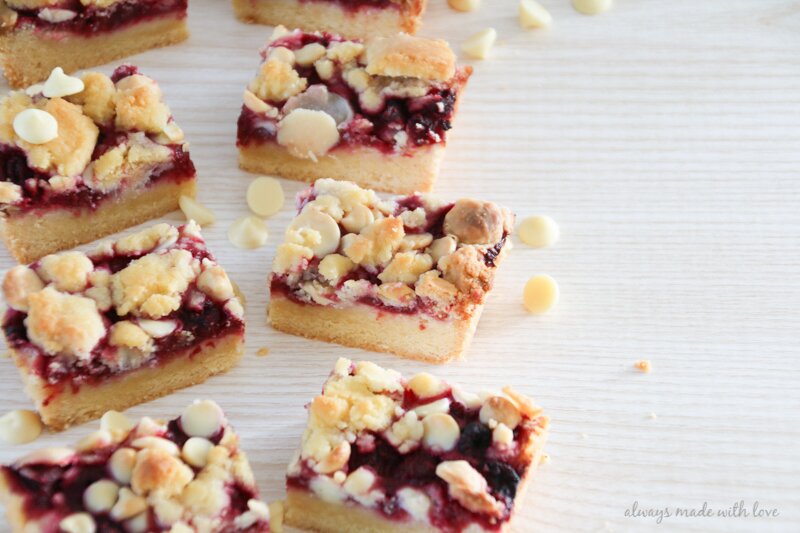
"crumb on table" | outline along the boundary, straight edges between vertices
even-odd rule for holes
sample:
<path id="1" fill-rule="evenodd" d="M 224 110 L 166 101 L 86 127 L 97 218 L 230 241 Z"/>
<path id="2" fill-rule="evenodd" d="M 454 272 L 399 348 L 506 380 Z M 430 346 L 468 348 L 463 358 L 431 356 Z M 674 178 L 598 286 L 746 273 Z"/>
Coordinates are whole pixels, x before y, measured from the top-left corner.
<path id="1" fill-rule="evenodd" d="M 256 353 L 259 357 L 263 357 L 268 355 L 269 353 L 269 349 L 265 347 L 261 347 Z"/>
<path id="2" fill-rule="evenodd" d="M 635 362 L 634 365 L 635 368 L 644 373 L 650 373 L 652 369 L 651 361 L 643 359 Z"/>

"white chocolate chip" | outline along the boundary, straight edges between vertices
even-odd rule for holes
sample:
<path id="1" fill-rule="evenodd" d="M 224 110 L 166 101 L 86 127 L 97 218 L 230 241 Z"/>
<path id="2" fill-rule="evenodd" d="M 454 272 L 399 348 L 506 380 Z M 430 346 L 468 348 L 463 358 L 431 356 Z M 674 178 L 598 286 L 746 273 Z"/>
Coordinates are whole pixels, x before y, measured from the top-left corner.
<path id="1" fill-rule="evenodd" d="M 498 425 L 494 428 L 493 433 L 493 442 L 496 444 L 507 447 L 513 443 L 514 436 L 513 432 L 509 427 L 502 423 L 498 423 Z"/>
<path id="2" fill-rule="evenodd" d="M 265 222 L 261 219 L 255 216 L 244 216 L 233 223 L 227 233 L 229 241 L 236 247 L 246 249 L 255 249 L 261 247 L 267 242 L 268 236 L 268 231 Z"/>
<path id="3" fill-rule="evenodd" d="M 470 57 L 477 59 L 485 59 L 488 55 L 495 42 L 498 34 L 494 28 L 488 28 L 480 32 L 471 36 L 462 45 L 462 50 Z"/>
<path id="4" fill-rule="evenodd" d="M 433 397 L 443 393 L 447 390 L 447 385 L 442 381 L 436 377 L 428 373 L 423 372 L 416 375 L 411 378 L 408 383 L 408 387 L 418 398 L 423 399 Z"/>
<path id="5" fill-rule="evenodd" d="M 293 110 L 278 123 L 277 141 L 280 145 L 286 147 L 290 154 L 295 157 L 315 160 L 317 156 L 323 156 L 339 142 L 340 136 L 334 117 L 322 111 L 299 108 Z"/>
<path id="6" fill-rule="evenodd" d="M 295 59 L 298 65 L 303 66 L 309 66 L 326 54 L 326 47 L 319 43 L 310 43 L 295 51 L 294 54 Z"/>
<path id="7" fill-rule="evenodd" d="M 68 9 L 50 8 L 44 8 L 37 14 L 39 19 L 55 24 L 71 20 L 77 16 L 77 12 Z"/>
<path id="8" fill-rule="evenodd" d="M 294 52 L 286 47 L 281 46 L 271 49 L 266 59 L 277 59 L 282 62 L 286 63 L 290 65 L 294 65 L 296 60 Z"/>
<path id="9" fill-rule="evenodd" d="M 177 323 L 173 320 L 160 320 L 138 319 L 138 326 L 150 336 L 154 338 L 163 338 L 173 333 L 177 328 Z"/>
<path id="10" fill-rule="evenodd" d="M 494 396 L 487 399 L 481 409 L 479 414 L 480 420 L 483 424 L 489 425 L 492 420 L 499 424 L 503 424 L 512 430 L 518 426 L 522 419 L 520 411 L 513 402 L 502 396 Z"/>
<path id="11" fill-rule="evenodd" d="M 551 217 L 544 215 L 539 215 L 526 218 L 521 222 L 518 228 L 518 233 L 522 241 L 530 246 L 537 248 L 548 247 L 553 245 L 559 240 L 560 232 L 558 225 Z"/>
<path id="12" fill-rule="evenodd" d="M 210 441 L 204 438 L 198 437 L 191 437 L 184 444 L 181 455 L 185 462 L 190 465 L 199 468 L 204 468 L 208 461 L 208 456 L 210 452 L 214 447 L 214 444 Z"/>
<path id="13" fill-rule="evenodd" d="M 66 75 L 61 67 L 55 67 L 52 71 L 49 77 L 46 81 L 43 87 L 43 95 L 48 98 L 64 97 L 74 95 L 83 92 L 84 88 L 84 82 L 79 78 Z"/>
<path id="14" fill-rule="evenodd" d="M 147 503 L 145 499 L 133 493 L 130 489 L 124 487 L 119 490 L 119 496 L 117 501 L 110 513 L 111 518 L 118 521 L 126 520 L 135 516 L 141 513 L 147 509 Z"/>
<path id="15" fill-rule="evenodd" d="M 483 404 L 480 396 L 468 392 L 457 386 L 452 386 L 452 394 L 455 401 L 470 409 L 479 407 Z"/>
<path id="16" fill-rule="evenodd" d="M 182 195 L 179 199 L 179 206 L 188 221 L 193 220 L 201 226 L 206 226 L 214 223 L 216 219 L 213 211 L 199 202 L 195 199 L 186 195 Z"/>
<path id="17" fill-rule="evenodd" d="M 367 468 L 362 466 L 349 474 L 343 485 L 344 490 L 349 494 L 355 496 L 359 496 L 367 494 L 373 485 L 376 478 L 373 472 Z"/>
<path id="18" fill-rule="evenodd" d="M 40 418 L 37 413 L 29 410 L 16 410 L 8 413 L 0 419 L 0 439 L 11 444 L 26 444 L 34 441 L 42 434 L 43 426 Z"/>
<path id="19" fill-rule="evenodd" d="M 525 308 L 532 314 L 543 314 L 549 312 L 558 304 L 559 298 L 559 288 L 557 283 L 550 275 L 542 274 L 529 279 L 524 288 L 523 299 Z"/>
<path id="20" fill-rule="evenodd" d="M 339 254 L 329 254 L 320 261 L 318 268 L 319 274 L 334 285 L 343 277 L 353 270 L 356 266 L 354 262 L 348 258 Z"/>
<path id="21" fill-rule="evenodd" d="M 58 124 L 55 118 L 47 112 L 42 110 L 30 108 L 24 110 L 15 116 L 13 123 L 13 129 L 18 136 L 25 141 L 31 144 L 38 145 L 50 142 L 58 137 Z"/>
<path id="22" fill-rule="evenodd" d="M 572 0 L 573 7 L 579 12 L 586 15 L 595 15 L 607 11 L 613 5 L 613 0 Z"/>
<path id="23" fill-rule="evenodd" d="M 527 28 L 543 28 L 551 26 L 552 22 L 552 16 L 537 0 L 521 0 L 519 10 L 519 20 L 522 27 Z"/>
<path id="24" fill-rule="evenodd" d="M 401 508 L 411 515 L 415 519 L 421 521 L 427 521 L 429 518 L 429 513 L 431 505 L 430 499 L 425 493 L 420 490 L 406 487 L 397 492 L 397 496 Z"/>
<path id="25" fill-rule="evenodd" d="M 79 441 L 76 446 L 76 450 L 80 452 L 89 452 L 112 444 L 114 440 L 110 432 L 104 429 L 100 429 L 91 433 Z"/>
<path id="26" fill-rule="evenodd" d="M 450 405 L 451 401 L 447 398 L 443 398 L 433 402 L 421 405 L 412 410 L 421 418 L 436 413 L 445 413 L 449 412 Z"/>
<path id="27" fill-rule="evenodd" d="M 111 480 L 100 480 L 88 486 L 85 491 L 83 497 L 84 504 L 87 510 L 94 514 L 104 513 L 110 511 L 116 503 L 119 491 L 119 486 Z"/>
<path id="28" fill-rule="evenodd" d="M 424 432 L 423 441 L 424 445 L 430 449 L 441 451 L 449 451 L 455 448 L 460 436 L 460 430 L 458 424 L 453 417 L 448 414 L 442 413 L 436 413 L 426 416 L 423 420 Z"/>
<path id="29" fill-rule="evenodd" d="M 96 524 L 92 516 L 88 513 L 74 513 L 61 520 L 59 523 L 60 530 L 65 533 L 95 533 L 96 529 Z"/>
<path id="30" fill-rule="evenodd" d="M 165 438 L 153 436 L 147 436 L 136 439 L 131 442 L 131 446 L 134 448 L 143 449 L 153 449 L 162 451 L 173 456 L 180 456 L 180 451 L 177 445 L 173 442 Z"/>
<path id="31" fill-rule="evenodd" d="M 135 425 L 122 413 L 115 411 L 107 411 L 101 418 L 101 429 L 108 431 L 116 440 L 121 440 L 128 435 Z"/>
<path id="32" fill-rule="evenodd" d="M 209 438 L 217 434 L 222 427 L 223 417 L 220 407 L 214 402 L 210 400 L 205 400 L 201 401 L 196 401 L 185 410 L 180 419 L 182 430 L 191 437 L 200 437 Z"/>
<path id="33" fill-rule="evenodd" d="M 358 233 L 365 227 L 374 222 L 375 218 L 371 209 L 362 204 L 357 204 L 342 218 L 341 222 L 346 231 L 352 233 Z"/>
<path id="34" fill-rule="evenodd" d="M 479 9 L 481 1 L 479 0 L 448 0 L 448 5 L 453 9 L 457 11 L 464 12 L 469 12 Z"/>
<path id="35" fill-rule="evenodd" d="M 147 533 L 149 526 L 149 517 L 147 512 L 143 512 L 138 515 L 130 519 L 125 522 L 125 527 L 126 533 Z"/>
<path id="36" fill-rule="evenodd" d="M 109 460 L 109 470 L 112 476 L 121 484 L 126 485 L 130 483 L 134 466 L 136 461 L 136 451 L 130 448 L 120 448 L 112 454 Z"/>
<path id="37" fill-rule="evenodd" d="M 341 230 L 335 220 L 329 215 L 321 211 L 309 203 L 302 211 L 292 222 L 287 229 L 287 233 L 307 228 L 318 232 L 320 236 L 319 242 L 309 246 L 317 257 L 323 257 L 336 251 L 339 246 L 341 235 Z"/>
<path id="38" fill-rule="evenodd" d="M 248 188 L 246 196 L 248 206 L 255 214 L 264 217 L 268 217 L 280 211 L 284 203 L 284 193 L 280 181 L 272 177 L 261 176 L 252 181 Z"/>

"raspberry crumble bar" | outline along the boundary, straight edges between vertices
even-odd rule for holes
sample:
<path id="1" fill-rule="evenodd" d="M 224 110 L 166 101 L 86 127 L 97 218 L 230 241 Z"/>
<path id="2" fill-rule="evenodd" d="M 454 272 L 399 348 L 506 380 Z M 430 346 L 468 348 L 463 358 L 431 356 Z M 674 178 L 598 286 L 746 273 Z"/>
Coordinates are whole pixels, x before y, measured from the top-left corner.
<path id="1" fill-rule="evenodd" d="M 240 153 L 240 166 L 247 171 L 279 175 L 285 178 L 308 181 L 323 178 L 346 179 L 377 190 L 406 194 L 430 191 L 434 183 L 460 96 L 471 73 L 471 67 L 456 67 L 454 54 L 445 41 L 424 39 L 403 34 L 361 42 L 323 33 L 304 33 L 279 27 L 261 53 L 263 60 L 257 75 L 244 94 L 244 103 L 238 123 L 237 143 Z"/>
<path id="2" fill-rule="evenodd" d="M 0 58 L 7 78 L 13 87 L 22 87 L 41 81 L 49 75 L 52 69 L 59 66 L 68 72 L 103 64 L 150 49 L 175 44 L 188 38 L 186 19 L 188 0 L 0 0 Z"/>
<path id="3" fill-rule="evenodd" d="M 59 429 L 98 417 L 108 410 L 121 410 L 203 381 L 234 366 L 243 354 L 244 331 L 243 308 L 225 271 L 213 259 L 194 221 L 178 228 L 163 223 L 105 244 L 88 254 L 72 251 L 49 255 L 30 265 L 13 267 L 3 279 L 3 295 L 9 307 L 3 319 L 3 330 L 12 355 L 28 391 L 47 426 Z"/>
<path id="4" fill-rule="evenodd" d="M 285 242 L 278 248 L 270 280 L 269 316 L 273 327 L 284 332 L 371 350 L 388 352 L 433 363 L 443 363 L 462 355 L 472 338 L 498 266 L 510 248 L 514 217 L 509 211 L 490 202 L 466 199 L 446 204 L 427 195 L 414 195 L 384 202 L 372 191 L 363 189 L 352 183 L 323 179 L 298 196 L 299 214 L 287 230 Z"/>
<path id="5" fill-rule="evenodd" d="M 300 450 L 287 469 L 286 524 L 321 532 L 368 532 L 372 533 L 429 532 L 508 532 L 509 524 L 533 471 L 539 463 L 550 421 L 531 400 L 507 386 L 501 393 L 470 394 L 425 372 L 406 380 L 397 373 L 374 364 L 340 359 L 322 391 L 309 405 L 309 419 Z"/>
<path id="6" fill-rule="evenodd" d="M 239 438 L 216 403 L 206 400 L 191 404 L 180 417 L 168 422 L 145 417 L 135 425 L 119 412 L 109 412 L 102 418 L 101 429 L 83 439 L 73 448 L 47 448 L 32 453 L 9 465 L 0 467 L 0 500 L 7 506 L 7 517 L 14 532 L 72 533 L 117 532 L 223 533 L 266 533 L 270 531 L 270 509 L 261 499 L 246 455 L 239 447 Z"/>
<path id="7" fill-rule="evenodd" d="M 61 69 L 55 69 L 45 84 L 11 93 L 0 101 L 0 235 L 15 258 L 22 263 L 33 261 L 47 254 L 89 242 L 176 210 L 181 195 L 195 197 L 195 171 L 181 130 L 173 120 L 169 108 L 163 103 L 161 90 L 155 81 L 139 73 L 135 66 L 118 67 L 111 77 L 98 73 L 85 73 L 79 78 L 65 75 Z"/>
<path id="8" fill-rule="evenodd" d="M 365 38 L 377 36 L 387 36 L 402 32 L 414 34 L 419 28 L 427 0 L 233 0 L 234 10 L 238 18 L 245 22 L 266 24 L 273 26 L 282 25 L 299 28 L 310 31 L 321 30 L 356 38 Z"/>

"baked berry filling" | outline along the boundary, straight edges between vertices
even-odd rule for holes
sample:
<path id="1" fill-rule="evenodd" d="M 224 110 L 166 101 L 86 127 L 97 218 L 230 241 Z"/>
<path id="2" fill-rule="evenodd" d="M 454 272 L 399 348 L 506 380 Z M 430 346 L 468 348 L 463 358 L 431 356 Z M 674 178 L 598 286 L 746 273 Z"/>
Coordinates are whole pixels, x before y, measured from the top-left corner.
<path id="1" fill-rule="evenodd" d="M 300 2 L 305 4 L 308 3 L 312 4 L 317 3 L 334 3 L 339 5 L 343 8 L 352 11 L 356 11 L 364 9 L 402 9 L 405 1 L 391 0 L 300 0 Z"/>
<path id="2" fill-rule="evenodd" d="M 183 420 L 191 410 L 221 411 L 213 402 L 203 401 L 189 407 L 184 415 L 165 424 L 146 418 L 132 429 L 103 422 L 103 429 L 92 435 L 73 452 L 68 449 L 46 450 L 0 469 L 13 495 L 23 498 L 22 510 L 28 522 L 39 522 L 39 532 L 54 533 L 64 530 L 64 520 L 81 514 L 95 524 L 93 531 L 126 533 L 132 530 L 153 532 L 170 531 L 174 523 L 216 525 L 208 531 L 269 532 L 268 515 L 251 512 L 259 492 L 237 473 L 230 472 L 233 463 L 227 456 L 239 462 L 236 468 L 250 468 L 239 457 L 236 436 L 223 418 L 217 422 L 213 438 L 182 430 Z M 192 498 L 194 494 L 208 498 L 205 504 L 195 508 L 212 509 L 213 517 L 198 517 L 191 514 Z M 215 492 L 205 488 L 205 493 L 191 488 L 193 480 L 213 478 Z M 204 420 L 201 427 L 214 426 L 215 420 Z M 212 452 L 226 459 L 218 463 L 212 456 Z M 225 454 L 211 451 L 214 447 Z M 164 510 L 170 512 L 168 521 Z M 206 469 L 211 464 L 216 470 Z"/>
<path id="3" fill-rule="evenodd" d="M 115 31 L 130 25 L 157 19 L 167 15 L 186 14 L 188 0 L 119 0 L 106 7 L 100 7 L 90 2 L 86 5 L 78 0 L 66 0 L 55 6 L 38 9 L 24 9 L 16 10 L 18 15 L 16 27 L 33 27 L 38 32 L 48 33 L 53 32 L 65 32 L 90 37 L 99 33 Z"/>
<path id="4" fill-rule="evenodd" d="M 298 58 L 291 66 L 300 83 L 293 88 L 275 86 L 275 67 L 262 64 L 261 83 L 258 77 L 251 86 L 253 98 L 261 98 L 261 104 L 245 102 L 238 123 L 237 145 L 241 147 L 254 143 L 282 142 L 278 135 L 281 120 L 297 108 L 325 111 L 335 118 L 339 139 L 330 149 L 367 146 L 389 153 L 412 154 L 412 149 L 445 142 L 446 132 L 450 129 L 459 92 L 470 73 L 460 70 L 447 80 L 427 80 L 401 76 L 369 75 L 363 66 L 364 54 L 356 54 L 355 50 L 363 50 L 365 45 L 326 33 L 303 33 L 296 31 L 273 41 L 262 52 L 262 61 L 266 62 L 287 59 L 287 50 Z"/>

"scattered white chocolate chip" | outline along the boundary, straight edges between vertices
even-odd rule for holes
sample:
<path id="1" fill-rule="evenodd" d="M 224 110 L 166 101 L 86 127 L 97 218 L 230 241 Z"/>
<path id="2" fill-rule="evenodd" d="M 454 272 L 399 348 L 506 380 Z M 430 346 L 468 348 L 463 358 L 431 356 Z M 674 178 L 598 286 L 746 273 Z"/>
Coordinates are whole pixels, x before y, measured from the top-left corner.
<path id="1" fill-rule="evenodd" d="M 438 378 L 428 373 L 423 372 L 412 377 L 408 382 L 408 387 L 418 398 L 423 399 L 432 397 L 440 394 L 447 390 L 447 386 Z"/>
<path id="2" fill-rule="evenodd" d="M 426 416 L 423 420 L 424 431 L 423 442 L 428 448 L 446 452 L 455 448 L 460 436 L 460 430 L 458 424 L 453 417 L 448 414 L 442 413 L 436 413 Z"/>
<path id="3" fill-rule="evenodd" d="M 457 11 L 464 12 L 470 12 L 475 10 L 479 8 L 481 1 L 479 0 L 448 0 L 448 5 L 453 9 Z"/>
<path id="4" fill-rule="evenodd" d="M 8 413 L 0 419 L 0 440 L 12 444 L 27 444 L 37 439 L 42 434 L 43 426 L 40 418 L 37 413 L 29 410 L 16 410 Z"/>
<path id="5" fill-rule="evenodd" d="M 321 211 L 309 203 L 302 211 L 292 222 L 287 229 L 287 233 L 299 230 L 306 228 L 315 231 L 319 233 L 320 238 L 318 243 L 309 243 L 312 250 L 316 256 L 323 257 L 336 251 L 339 247 L 341 235 L 341 231 L 336 221 L 329 215 Z"/>
<path id="6" fill-rule="evenodd" d="M 45 111 L 37 109 L 29 108 L 17 114 L 13 121 L 13 128 L 16 134 L 23 140 L 31 144 L 38 145 L 50 142 L 58 137 L 58 124 L 56 120 L 52 115 Z"/>
<path id="7" fill-rule="evenodd" d="M 50 75 L 44 84 L 42 92 L 43 96 L 48 98 L 63 97 L 77 94 L 83 92 L 85 86 L 83 81 L 79 78 L 65 74 L 61 67 L 57 67 L 52 70 Z"/>
<path id="8" fill-rule="evenodd" d="M 173 333 L 177 328 L 177 323 L 173 320 L 160 320 L 138 319 L 138 326 L 150 336 L 154 338 L 160 338 L 165 337 Z"/>
<path id="9" fill-rule="evenodd" d="M 595 15 L 607 11 L 613 5 L 613 0 L 572 0 L 573 7 L 579 12 L 586 15 Z"/>
<path id="10" fill-rule="evenodd" d="M 67 533 L 95 533 L 96 529 L 96 524 L 92 516 L 88 513 L 75 513 L 68 516 L 59 522 L 59 527 L 62 532 Z"/>
<path id="11" fill-rule="evenodd" d="M 136 461 L 136 451 L 131 448 L 120 448 L 112 454 L 109 460 L 109 469 L 112 476 L 121 484 L 126 485 L 130 483 L 134 466 Z"/>
<path id="12" fill-rule="evenodd" d="M 215 445 L 210 441 L 201 437 L 192 437 L 184 443 L 181 455 L 185 462 L 192 466 L 199 468 L 205 467 L 208 461 L 208 455 Z"/>
<path id="13" fill-rule="evenodd" d="M 101 418 L 101 429 L 108 431 L 113 436 L 123 438 L 133 429 L 134 425 L 124 414 L 116 411 L 107 411 Z"/>
<path id="14" fill-rule="evenodd" d="M 551 26 L 552 22 L 552 16 L 537 0 L 520 0 L 519 17 L 521 26 L 525 28 L 543 28 Z"/>
<path id="15" fill-rule="evenodd" d="M 215 216 L 212 210 L 202 204 L 195 199 L 186 195 L 182 195 L 179 199 L 179 206 L 187 220 L 193 220 L 201 226 L 206 226 L 215 222 Z"/>
<path id="16" fill-rule="evenodd" d="M 286 147 L 290 154 L 296 157 L 316 160 L 316 157 L 324 155 L 339 142 L 340 136 L 334 117 L 322 111 L 299 108 L 293 110 L 278 123 L 277 142 L 282 146 Z"/>
<path id="17" fill-rule="evenodd" d="M 255 216 L 244 216 L 233 223 L 227 233 L 229 241 L 237 247 L 245 249 L 255 249 L 264 245 L 268 238 L 268 231 L 265 222 L 261 219 Z"/>
<path id="18" fill-rule="evenodd" d="M 490 425 L 490 421 L 494 421 L 498 424 L 503 424 L 512 430 L 518 426 L 522 418 L 519 409 L 508 399 L 502 396 L 493 396 L 486 401 L 479 412 L 479 416 L 480 420 L 483 424 Z"/>
<path id="19" fill-rule="evenodd" d="M 87 510 L 94 514 L 98 514 L 110 511 L 116 503 L 119 491 L 119 486 L 112 481 L 103 479 L 91 484 L 85 491 L 83 497 L 84 504 Z"/>
<path id="20" fill-rule="evenodd" d="M 495 42 L 498 34 L 494 28 L 488 28 L 468 38 L 462 45 L 462 50 L 470 57 L 477 59 L 485 59 L 488 55 Z"/>
<path id="21" fill-rule="evenodd" d="M 554 308 L 558 303 L 559 299 L 559 288 L 557 282 L 549 275 L 543 274 L 530 278 L 525 286 L 523 295 L 525 308 L 532 314 L 543 314 L 548 312 Z"/>
<path id="22" fill-rule="evenodd" d="M 248 206 L 255 214 L 264 217 L 268 217 L 280 211 L 284 203 L 284 192 L 280 183 L 276 178 L 263 176 L 252 181 L 248 188 L 246 196 Z"/>
<path id="23" fill-rule="evenodd" d="M 539 215 L 526 218 L 521 222 L 518 228 L 518 234 L 524 243 L 537 248 L 548 247 L 554 245 L 558 240 L 560 236 L 560 231 L 556 222 L 550 217 L 546 215 Z"/>
<path id="24" fill-rule="evenodd" d="M 185 410 L 180 419 L 182 430 L 191 437 L 199 437 L 210 438 L 219 432 L 222 426 L 223 420 L 222 411 L 216 403 L 210 400 L 205 400 L 201 401 L 196 401 Z"/>

